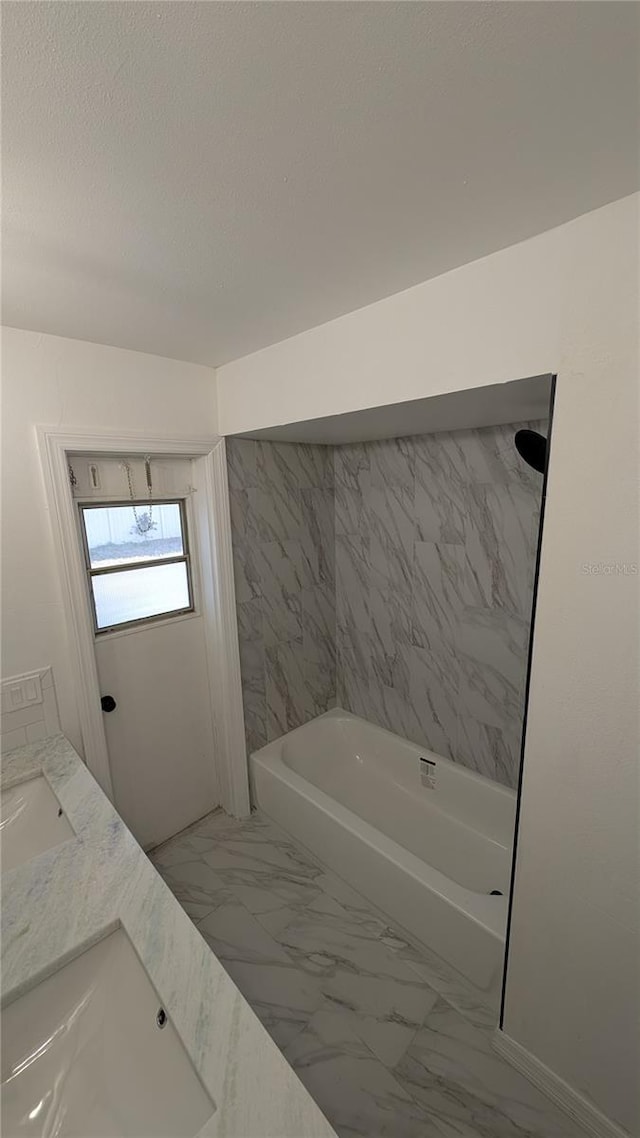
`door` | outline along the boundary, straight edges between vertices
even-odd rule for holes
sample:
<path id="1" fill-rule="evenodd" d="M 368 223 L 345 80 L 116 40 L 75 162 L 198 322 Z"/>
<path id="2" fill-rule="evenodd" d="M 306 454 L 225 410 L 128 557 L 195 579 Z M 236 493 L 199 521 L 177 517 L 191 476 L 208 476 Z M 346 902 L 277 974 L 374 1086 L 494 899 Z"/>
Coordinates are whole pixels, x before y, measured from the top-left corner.
<path id="1" fill-rule="evenodd" d="M 94 455 L 74 459 L 75 495 L 78 505 L 78 520 L 87 574 L 87 593 L 94 621 L 95 648 L 115 806 L 141 845 L 149 849 L 200 818 L 218 804 L 213 735 L 203 620 L 199 606 L 199 569 L 192 552 L 196 547 L 193 515 L 190 506 L 190 461 L 181 459 L 122 459 Z"/>

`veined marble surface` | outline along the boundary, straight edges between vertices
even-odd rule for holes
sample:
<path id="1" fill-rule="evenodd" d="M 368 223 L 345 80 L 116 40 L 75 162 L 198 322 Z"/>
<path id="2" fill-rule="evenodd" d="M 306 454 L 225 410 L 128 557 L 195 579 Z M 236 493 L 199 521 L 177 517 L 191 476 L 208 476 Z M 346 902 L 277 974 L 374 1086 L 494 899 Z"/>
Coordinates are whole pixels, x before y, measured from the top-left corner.
<path id="1" fill-rule="evenodd" d="M 336 447 L 228 438 L 227 447 L 238 623 L 247 745 L 250 752 L 338 704 L 358 715 L 509 786 L 517 786 L 542 477 L 526 466 L 514 447 L 514 433 L 523 425 L 546 431 L 546 423 L 516 424 L 343 445 Z"/>
<path id="2" fill-rule="evenodd" d="M 335 578 L 333 456 L 331 447 L 230 438 L 226 439 L 238 625 L 247 747 L 250 752 L 331 708 L 335 703 Z"/>
<path id="3" fill-rule="evenodd" d="M 418 944 L 413 944 L 375 908 L 260 812 L 241 822 L 216 811 L 153 852 L 153 859 L 165 880 L 231 974 L 341 1138 L 587 1138 L 581 1130 L 492 1049 L 492 1038 L 498 1015 L 446 962 Z"/>
<path id="4" fill-rule="evenodd" d="M 336 1138 L 332 1129 L 221 964 L 133 838 L 68 741 L 62 735 L 17 749 L 2 759 L 3 788 L 42 773 L 51 786 L 77 836 L 2 875 L 2 1003 L 8 1003 L 120 925 L 125 929 L 217 1110 L 201 1132 L 201 1138 Z"/>
<path id="5" fill-rule="evenodd" d="M 507 425 L 345 445 L 335 449 L 336 619 L 336 693 L 339 706 L 509 786 L 517 784 L 542 479 L 518 457 L 513 438 L 520 425 L 546 430 L 545 423 Z"/>

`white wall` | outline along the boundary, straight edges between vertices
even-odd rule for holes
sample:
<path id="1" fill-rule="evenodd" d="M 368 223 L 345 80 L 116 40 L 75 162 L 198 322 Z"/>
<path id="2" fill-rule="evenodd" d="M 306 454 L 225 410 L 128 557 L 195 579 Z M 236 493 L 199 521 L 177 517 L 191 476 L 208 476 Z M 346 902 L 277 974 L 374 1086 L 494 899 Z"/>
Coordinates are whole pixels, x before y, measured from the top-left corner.
<path id="1" fill-rule="evenodd" d="M 575 296 L 567 303 L 558 360 L 558 382 L 531 681 L 519 847 L 504 1029 L 635 1136 L 640 1134 L 640 865 L 639 624 L 638 270 L 637 217 L 626 207 L 610 207 L 609 220 L 575 266 Z"/>
<path id="2" fill-rule="evenodd" d="M 2 331 L 2 677 L 33 671 L 49 664 L 53 666 L 62 728 L 76 747 L 81 750 L 80 732 L 71 680 L 69 654 L 36 442 L 34 424 L 110 428 L 119 431 L 147 430 L 151 433 L 200 438 L 217 434 L 214 373 L 208 368 L 155 356 L 4 327 Z"/>
<path id="3" fill-rule="evenodd" d="M 218 374 L 220 429 L 229 433 L 553 371 L 559 373 L 526 749 L 524 787 L 504 1031 L 634 1135 L 640 1126 L 636 1087 L 640 1022 L 638 903 L 638 575 L 587 574 L 584 563 L 638 563 L 638 194 L 537 237 L 219 369 Z"/>

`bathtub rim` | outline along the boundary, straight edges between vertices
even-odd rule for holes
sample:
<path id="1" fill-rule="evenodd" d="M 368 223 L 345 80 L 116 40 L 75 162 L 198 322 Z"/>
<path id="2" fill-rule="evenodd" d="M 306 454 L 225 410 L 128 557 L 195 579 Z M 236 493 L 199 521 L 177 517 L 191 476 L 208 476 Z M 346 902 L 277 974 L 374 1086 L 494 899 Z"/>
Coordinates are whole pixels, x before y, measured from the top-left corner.
<path id="1" fill-rule="evenodd" d="M 399 866 L 423 887 L 429 889 L 504 946 L 506 935 L 508 893 L 498 897 L 468 889 L 418 857 L 302 776 L 286 764 L 280 754 L 282 742 L 320 720 L 345 716 L 383 731 L 392 738 L 401 738 L 337 707 L 251 753 L 250 762 L 285 784 L 334 821 L 340 824 L 370 848 Z M 491 781 L 469 769 L 468 774 L 487 782 Z M 494 784 L 499 786 L 515 799 L 515 794 L 500 784 Z"/>
<path id="2" fill-rule="evenodd" d="M 472 825 L 437 803 L 433 804 L 434 808 L 484 837 L 508 850 L 510 856 L 513 849 L 515 833 L 515 819 L 517 804 L 517 791 L 453 760 L 447 758 L 427 747 L 410 740 L 340 707 L 336 706 L 282 735 L 249 754 L 250 761 L 256 756 L 269 757 L 276 754 L 288 771 L 297 774 L 282 758 L 281 748 L 284 743 L 291 741 L 310 728 L 326 720 L 345 720 L 364 725 L 389 739 L 415 749 L 421 756 L 432 757 L 439 765 L 443 765 L 463 778 L 484 788 L 490 787 L 492 793 L 508 801 L 513 810 L 513 831 L 509 842 L 504 842 L 482 828 Z M 302 776 L 298 775 L 331 801 L 337 801 Z"/>

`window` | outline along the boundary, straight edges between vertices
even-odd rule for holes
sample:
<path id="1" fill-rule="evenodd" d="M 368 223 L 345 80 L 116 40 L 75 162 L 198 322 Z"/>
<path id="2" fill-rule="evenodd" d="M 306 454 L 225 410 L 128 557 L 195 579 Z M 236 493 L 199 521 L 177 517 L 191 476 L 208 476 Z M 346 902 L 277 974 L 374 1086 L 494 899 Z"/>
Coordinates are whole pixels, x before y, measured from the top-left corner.
<path id="1" fill-rule="evenodd" d="M 122 626 L 136 624 L 194 610 L 184 501 L 134 502 L 130 504 L 80 505 L 85 553 L 96 632 L 106 632 Z"/>

